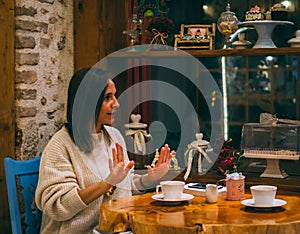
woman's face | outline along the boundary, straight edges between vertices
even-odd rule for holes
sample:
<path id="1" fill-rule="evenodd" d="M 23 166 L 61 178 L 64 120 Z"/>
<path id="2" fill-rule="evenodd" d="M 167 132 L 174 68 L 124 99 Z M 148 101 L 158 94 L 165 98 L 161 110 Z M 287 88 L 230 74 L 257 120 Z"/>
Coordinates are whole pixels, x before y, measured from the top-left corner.
<path id="1" fill-rule="evenodd" d="M 101 125 L 105 124 L 106 125 L 112 125 L 114 121 L 114 115 L 116 111 L 116 107 L 117 109 L 119 106 L 119 104 L 115 96 L 116 92 L 116 90 L 114 82 L 111 80 L 109 80 L 107 88 L 105 92 L 101 108 L 98 118 L 97 123 L 97 127 L 96 125 L 97 130 L 100 130 L 101 129 Z"/>

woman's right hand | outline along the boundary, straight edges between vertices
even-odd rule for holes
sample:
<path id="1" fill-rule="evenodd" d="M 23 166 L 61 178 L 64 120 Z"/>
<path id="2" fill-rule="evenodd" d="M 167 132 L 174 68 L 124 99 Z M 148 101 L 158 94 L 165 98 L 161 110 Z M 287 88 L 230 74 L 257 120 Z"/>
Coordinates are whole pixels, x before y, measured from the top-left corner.
<path id="1" fill-rule="evenodd" d="M 134 161 L 130 161 L 125 167 L 124 159 L 124 155 L 122 146 L 120 144 L 116 143 L 116 148 L 112 148 L 113 161 L 110 157 L 109 160 L 109 165 L 110 173 L 106 179 L 103 180 L 113 186 L 123 181 L 127 175 L 128 171 L 134 166 Z"/>

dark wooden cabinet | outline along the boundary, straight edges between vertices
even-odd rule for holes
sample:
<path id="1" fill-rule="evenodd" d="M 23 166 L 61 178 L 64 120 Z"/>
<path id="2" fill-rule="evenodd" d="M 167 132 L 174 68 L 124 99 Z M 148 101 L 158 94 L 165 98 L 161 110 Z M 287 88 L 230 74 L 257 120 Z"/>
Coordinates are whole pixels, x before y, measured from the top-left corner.
<path id="1" fill-rule="evenodd" d="M 244 123 L 251 122 L 259 122 L 259 115 L 263 112 L 274 114 L 281 118 L 300 119 L 300 91 L 299 70 L 300 48 L 281 48 L 271 49 L 250 49 L 238 50 L 234 49 L 216 50 L 187 50 L 187 52 L 197 58 L 208 70 L 217 83 L 222 94 L 222 101 L 224 108 L 224 117 L 220 121 L 220 125 L 223 125 L 225 139 L 231 137 L 235 143 L 235 147 L 239 147 L 240 142 L 241 130 Z M 172 51 L 148 51 L 146 52 L 135 52 L 123 53 L 123 57 L 127 56 L 135 59 L 137 67 L 129 71 L 126 81 L 120 81 L 125 89 L 136 83 L 148 80 L 162 80 L 182 89 L 191 101 L 201 117 L 203 126 L 207 125 L 209 129 L 209 115 L 199 109 L 206 105 L 203 96 L 199 90 L 187 87 L 182 81 L 182 77 L 178 74 L 173 73 L 161 67 L 143 68 L 142 61 L 145 57 L 148 59 L 158 59 L 161 57 L 167 57 L 171 59 L 174 54 Z M 141 113 L 144 121 L 152 121 L 158 114 L 159 110 L 154 106 L 151 108 L 138 108 L 136 111 Z M 145 92 L 141 92 L 133 96 L 145 95 Z M 198 81 L 201 82 L 201 76 Z"/>
<path id="2" fill-rule="evenodd" d="M 85 67 L 93 66 L 100 60 L 109 54 L 114 52 L 127 46 L 127 36 L 123 34 L 123 30 L 126 30 L 127 24 L 128 12 L 131 4 L 131 0 L 117 1 L 119 0 L 96 0 L 88 1 L 74 0 L 74 52 L 75 70 Z"/>
<path id="3" fill-rule="evenodd" d="M 224 120 L 225 130 L 228 129 L 225 135 L 233 138 L 237 146 L 239 145 L 241 132 L 243 124 L 249 122 L 259 122 L 259 114 L 263 112 L 274 114 L 281 118 L 296 119 L 300 119 L 300 102 L 299 62 L 300 48 L 280 48 L 268 49 L 263 48 L 261 49 L 228 50 L 208 51 L 188 51 L 194 56 L 198 58 L 210 71 L 216 80 L 223 92 L 223 100 L 225 113 Z"/>

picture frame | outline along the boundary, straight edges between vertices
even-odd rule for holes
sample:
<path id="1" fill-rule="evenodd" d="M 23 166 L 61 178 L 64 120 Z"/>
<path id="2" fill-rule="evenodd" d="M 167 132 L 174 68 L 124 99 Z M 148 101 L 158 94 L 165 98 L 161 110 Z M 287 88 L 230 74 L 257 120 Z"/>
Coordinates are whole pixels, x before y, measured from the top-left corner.
<path id="1" fill-rule="evenodd" d="M 179 34 L 175 34 L 174 37 L 174 48 L 177 49 L 177 48 L 182 49 L 202 49 L 213 50 L 215 47 L 216 23 L 211 23 L 213 24 L 188 24 L 190 25 L 181 24 L 180 30 Z"/>

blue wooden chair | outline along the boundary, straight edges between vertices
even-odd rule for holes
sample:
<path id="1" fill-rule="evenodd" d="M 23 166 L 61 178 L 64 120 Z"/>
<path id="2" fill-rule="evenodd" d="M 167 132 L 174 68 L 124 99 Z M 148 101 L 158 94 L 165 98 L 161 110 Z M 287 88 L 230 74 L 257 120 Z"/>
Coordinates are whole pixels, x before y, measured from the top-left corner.
<path id="1" fill-rule="evenodd" d="M 20 234 L 24 233 L 21 228 L 25 229 L 25 234 L 35 234 L 39 233 L 42 213 L 38 209 L 35 204 L 35 192 L 38 180 L 39 169 L 40 161 L 40 156 L 29 160 L 22 161 L 18 161 L 11 158 L 4 158 L 4 164 L 6 179 L 7 190 L 10 213 L 11 224 L 12 232 L 14 234 Z"/>

